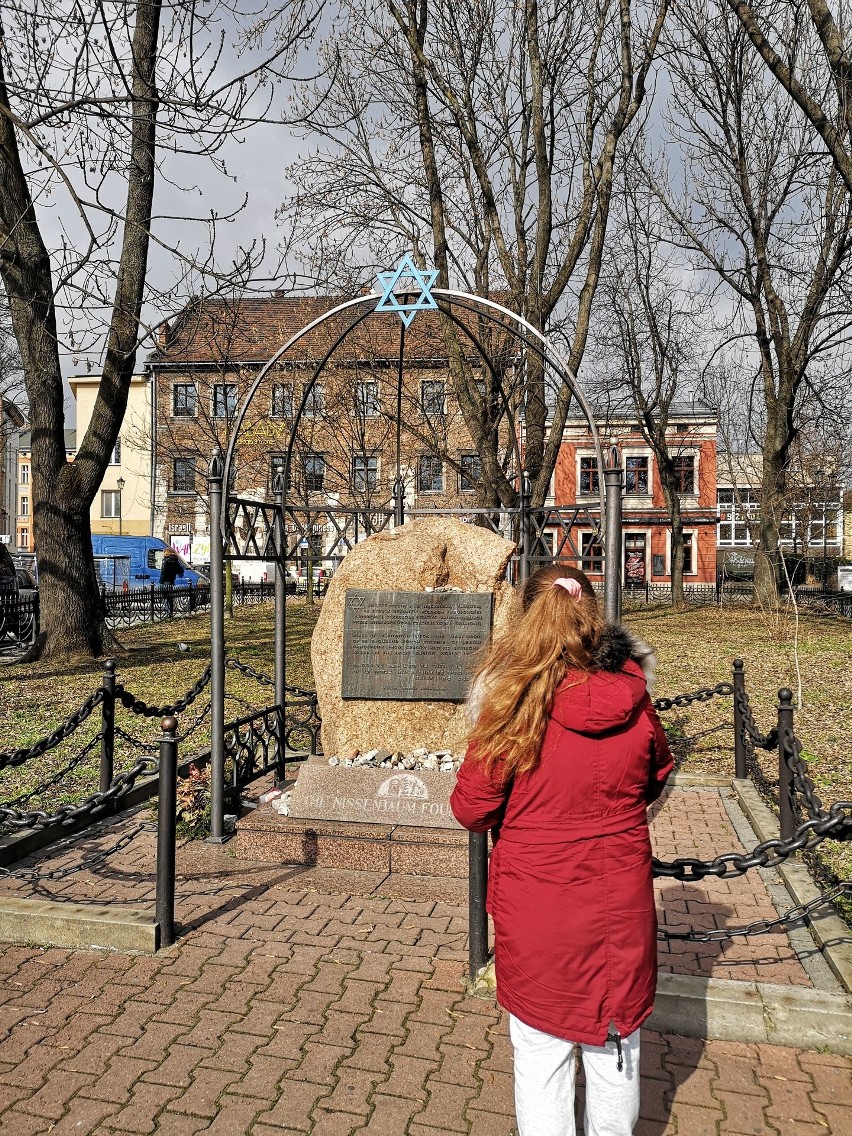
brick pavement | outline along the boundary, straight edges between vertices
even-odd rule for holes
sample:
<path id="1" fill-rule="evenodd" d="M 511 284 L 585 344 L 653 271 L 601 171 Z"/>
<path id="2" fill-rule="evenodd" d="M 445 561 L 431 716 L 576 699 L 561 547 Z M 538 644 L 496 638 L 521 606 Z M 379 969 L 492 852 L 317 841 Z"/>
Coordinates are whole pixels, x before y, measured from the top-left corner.
<path id="1" fill-rule="evenodd" d="M 7 1136 L 161 1133 L 165 1136 L 311 1134 L 318 1136 L 436 1136 L 440 1133 L 509 1136 L 513 1132 L 510 1053 L 504 1016 L 494 1002 L 465 994 L 466 911 L 456 897 L 403 899 L 367 874 L 240 864 L 223 848 L 195 844 L 180 850 L 178 861 L 178 917 L 184 928 L 177 945 L 156 957 L 0 945 L 0 1135 Z M 643 1105 L 637 1135 L 852 1136 L 852 1059 L 764 1046 L 699 1041 L 646 1032 L 643 1044 Z M 152 892 L 153 836 L 145 833 L 113 860 L 90 872 L 35 886 L 38 893 L 137 904 Z M 654 821 L 656 846 L 684 839 L 684 817 L 693 818 L 699 855 L 736 845 L 711 794 L 673 794 Z M 668 885 L 661 890 L 667 905 L 684 902 L 691 917 L 728 905 L 737 919 L 770 901 L 755 887 L 748 892 L 722 893 L 702 886 L 702 895 L 677 899 Z M 743 977 L 738 946 L 715 957 L 715 976 Z M 689 969 L 693 960 L 670 953 L 671 965 Z M 772 955 L 765 967 L 793 966 L 790 959 Z"/>

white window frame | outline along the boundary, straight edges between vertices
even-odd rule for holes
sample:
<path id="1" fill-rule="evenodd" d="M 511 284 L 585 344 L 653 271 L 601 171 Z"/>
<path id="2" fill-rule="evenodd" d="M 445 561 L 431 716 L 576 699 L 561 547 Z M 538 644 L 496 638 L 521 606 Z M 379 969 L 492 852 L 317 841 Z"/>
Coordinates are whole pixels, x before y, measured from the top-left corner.
<path id="1" fill-rule="evenodd" d="M 29 517 L 30 513 L 29 502 L 29 494 L 22 494 L 20 498 L 19 509 L 19 515 L 23 517 Z"/>
<path id="2" fill-rule="evenodd" d="M 597 455 L 593 450 L 587 451 L 577 450 L 575 454 L 575 459 L 576 491 L 575 496 L 577 500 L 588 500 L 590 501 L 599 499 L 599 489 L 586 493 L 581 490 L 581 482 L 582 460 L 593 459 L 596 471 L 599 475 L 599 470 L 597 466 Z"/>
<path id="3" fill-rule="evenodd" d="M 171 390 L 171 396 L 170 417 L 174 418 L 189 419 L 193 419 L 197 418 L 198 412 L 198 394 L 197 383 L 193 381 L 180 380 L 176 380 L 172 383 Z M 193 387 L 194 395 L 194 411 L 190 413 L 175 414 L 175 403 L 176 387 Z"/>
<path id="4" fill-rule="evenodd" d="M 651 568 L 653 564 L 651 551 L 652 529 L 642 525 L 633 525 L 628 522 L 623 525 L 621 545 L 621 575 L 623 587 L 627 585 L 626 561 L 626 539 L 629 534 L 645 534 L 644 582 L 648 584 L 651 580 Z M 640 454 L 635 456 L 644 456 Z"/>
<path id="5" fill-rule="evenodd" d="M 28 485 L 30 481 L 30 462 L 25 462 L 20 464 L 20 484 L 24 485 Z"/>
<path id="6" fill-rule="evenodd" d="M 358 493 L 366 493 L 375 492 L 378 486 L 380 467 L 379 455 L 374 453 L 359 452 L 352 455 L 352 491 Z M 364 463 L 361 472 L 362 484 L 358 485 L 358 474 L 356 470 L 356 462 Z M 370 468 L 370 462 L 375 463 L 372 472 Z"/>
<path id="7" fill-rule="evenodd" d="M 118 520 L 121 516 L 121 491 L 117 489 L 101 490 L 101 517 L 105 519 Z M 113 511 L 107 511 L 107 504 L 108 498 L 112 503 Z"/>
<path id="8" fill-rule="evenodd" d="M 690 501 L 696 501 L 699 495 L 700 489 L 700 468 L 701 456 L 700 449 L 690 447 L 686 447 L 678 450 L 672 457 L 673 462 L 682 457 L 693 457 L 693 467 L 694 487 L 693 492 L 681 494 L 681 499 L 686 499 Z"/>
<path id="9" fill-rule="evenodd" d="M 684 525 L 683 530 L 684 536 L 691 535 L 692 539 L 692 556 L 693 566 L 691 570 L 684 572 L 684 579 L 698 576 L 698 530 Z M 670 579 L 672 575 L 672 550 L 671 531 L 669 530 L 666 535 L 666 561 L 668 569 L 667 573 Z"/>
<path id="10" fill-rule="evenodd" d="M 216 420 L 223 420 L 228 421 L 235 417 L 238 409 L 239 399 L 238 384 L 234 382 L 214 382 L 211 387 L 211 417 Z M 223 393 L 224 413 L 216 413 L 216 395 L 217 389 L 221 389 Z M 233 410 L 229 412 L 229 400 L 228 393 L 232 389 L 234 393 L 233 404 Z"/>
<path id="11" fill-rule="evenodd" d="M 622 456 L 624 472 L 625 500 L 632 502 L 641 502 L 645 503 L 653 499 L 654 471 L 654 456 L 652 451 L 647 447 L 636 446 L 638 447 L 626 447 L 622 452 Z M 645 458 L 647 462 L 648 486 L 646 493 L 638 493 L 630 492 L 627 488 L 627 458 Z"/>
<path id="12" fill-rule="evenodd" d="M 380 394 L 379 383 L 377 379 L 356 380 L 354 392 L 355 402 L 355 416 L 360 419 L 374 419 L 380 417 Z M 364 398 L 364 390 L 364 388 L 371 387 L 375 389 L 369 398 Z"/>

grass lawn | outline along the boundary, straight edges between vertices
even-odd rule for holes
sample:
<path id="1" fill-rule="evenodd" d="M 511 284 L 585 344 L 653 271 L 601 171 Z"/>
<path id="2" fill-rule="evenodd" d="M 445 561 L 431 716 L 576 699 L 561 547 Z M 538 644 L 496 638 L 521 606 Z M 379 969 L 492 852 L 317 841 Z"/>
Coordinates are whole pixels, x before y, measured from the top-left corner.
<path id="1" fill-rule="evenodd" d="M 631 610 L 624 619 L 631 629 L 658 649 L 657 696 L 672 695 L 730 679 L 732 658 L 743 657 L 746 667 L 746 687 L 759 728 L 765 733 L 774 722 L 779 687 L 797 687 L 792 620 L 739 609 L 703 608 L 677 612 L 662 607 Z M 804 701 L 795 723 L 817 788 L 825 805 L 852 798 L 852 768 L 849 737 L 852 726 L 852 624 L 838 619 L 806 615 L 800 623 L 797 649 Z M 150 704 L 167 704 L 192 686 L 209 659 L 209 615 L 202 615 L 117 632 L 123 649 L 116 652 L 118 676 L 125 686 Z M 48 664 L 0 667 L 0 725 L 4 751 L 30 744 L 52 730 L 100 684 L 102 662 L 88 661 L 58 670 Z M 732 699 L 721 698 L 663 715 L 684 771 L 733 774 Z M 273 608 L 270 603 L 236 608 L 226 630 L 228 651 L 257 670 L 272 673 Z M 88 740 L 98 732 L 99 708 L 70 741 L 26 765 L 0 771 L 0 800 L 8 801 L 50 776 L 59 774 Z M 313 687 L 308 645 L 319 607 L 308 608 L 301 598 L 288 601 L 288 684 Z M 232 719 L 270 702 L 271 690 L 230 669 L 226 672 L 227 716 Z M 50 805 L 91 792 L 97 785 L 97 749 L 43 798 L 34 798 L 32 805 Z M 201 716 L 209 700 L 206 693 L 181 718 L 182 733 L 202 718 L 180 750 L 183 758 L 209 745 L 209 715 Z M 852 845 L 825 842 L 821 856 L 827 868 L 840 875 L 852 876 Z M 116 722 L 133 735 L 152 742 L 159 735 L 159 722 L 118 711 Z M 777 780 L 777 755 L 759 755 L 760 765 L 770 783 Z M 132 763 L 133 750 L 117 745 L 117 769 Z M 178 650 L 179 641 L 189 646 L 188 653 Z"/>

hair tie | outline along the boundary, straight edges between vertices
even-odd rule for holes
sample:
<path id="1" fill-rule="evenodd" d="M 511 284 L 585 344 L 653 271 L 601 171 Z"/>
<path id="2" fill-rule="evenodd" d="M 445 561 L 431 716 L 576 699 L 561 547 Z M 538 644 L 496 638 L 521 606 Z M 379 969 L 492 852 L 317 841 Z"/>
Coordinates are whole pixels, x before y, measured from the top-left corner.
<path id="1" fill-rule="evenodd" d="M 573 599 L 579 598 L 582 593 L 582 588 L 580 582 L 574 578 L 567 578 L 563 577 L 555 580 L 553 586 L 559 586 L 565 589 Z"/>

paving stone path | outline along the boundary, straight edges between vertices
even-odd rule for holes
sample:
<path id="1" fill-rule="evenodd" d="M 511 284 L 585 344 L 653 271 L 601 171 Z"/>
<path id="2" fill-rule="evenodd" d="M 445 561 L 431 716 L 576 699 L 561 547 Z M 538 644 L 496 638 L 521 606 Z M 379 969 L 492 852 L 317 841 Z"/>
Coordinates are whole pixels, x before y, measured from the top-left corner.
<path id="1" fill-rule="evenodd" d="M 324 1136 L 437 1136 L 444 1133 L 509 1136 L 514 1132 L 510 1054 L 505 1017 L 493 1001 L 465 994 L 466 912 L 459 882 L 375 880 L 370 874 L 240 863 L 223 848 L 192 844 L 178 854 L 178 919 L 183 928 L 176 946 L 155 957 L 0 945 L 0 1135 L 117 1136 L 155 1132 L 170 1136 L 267 1136 L 284 1133 Z M 642 1056 L 642 1117 L 636 1136 L 852 1136 L 852 1059 L 770 1046 L 699 1041 L 645 1031 Z M 153 893 L 154 835 L 147 833 L 93 871 L 27 886 L 35 894 L 141 906 Z M 673 793 L 653 821 L 657 854 L 712 854 L 737 844 L 720 794 Z M 660 961 L 669 968 L 722 977 L 752 977 L 751 967 L 764 981 L 811 982 L 784 934 L 760 938 L 761 963 L 747 944 L 736 942 L 723 951 L 665 951 Z M 744 885 L 659 885 L 666 917 L 742 922 L 774 909 L 759 875 Z M 54 867 L 114 841 L 120 825 L 49 861 Z M 0 892 L 25 891 L 20 881 L 5 880 Z M 696 834 L 689 842 L 687 816 Z"/>

